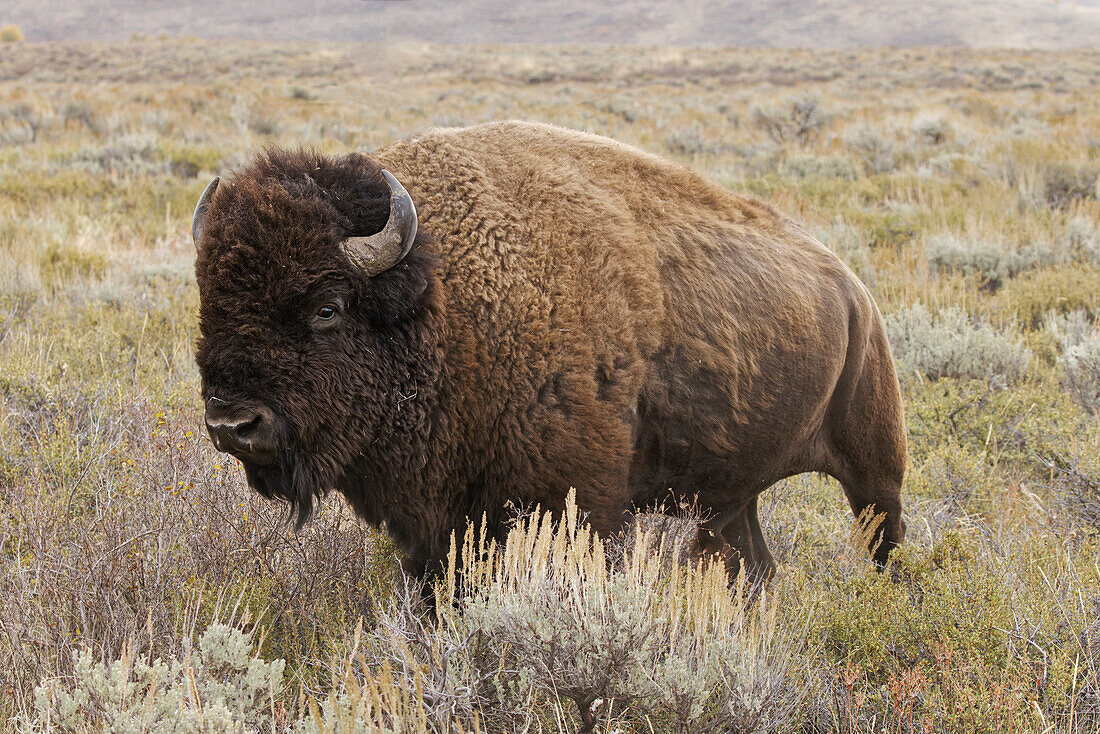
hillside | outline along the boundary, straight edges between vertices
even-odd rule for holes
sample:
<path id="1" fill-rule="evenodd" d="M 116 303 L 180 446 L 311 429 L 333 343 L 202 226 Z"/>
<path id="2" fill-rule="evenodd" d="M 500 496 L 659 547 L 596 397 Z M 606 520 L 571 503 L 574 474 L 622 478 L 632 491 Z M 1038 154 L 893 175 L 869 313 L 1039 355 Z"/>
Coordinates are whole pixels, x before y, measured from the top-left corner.
<path id="1" fill-rule="evenodd" d="M 1064 48 L 1094 47 L 1100 43 L 1100 0 L 1069 2 L 1054 0 L 931 0 L 919 4 L 899 0 L 847 2 L 843 0 L 728 2 L 721 0 L 624 0 L 606 3 L 540 0 L 518 3 L 501 0 L 336 0 L 324 3 L 281 0 L 228 3 L 198 0 L 177 3 L 121 0 L 107 4 L 84 0 L 60 0 L 46 4 L 33 0 L 11 0 L 0 14 L 0 23 L 17 23 L 31 40 L 123 40 L 135 34 L 278 40 L 346 41 L 415 40 L 443 43 L 594 43 L 689 46 L 834 47 L 899 45 Z"/>

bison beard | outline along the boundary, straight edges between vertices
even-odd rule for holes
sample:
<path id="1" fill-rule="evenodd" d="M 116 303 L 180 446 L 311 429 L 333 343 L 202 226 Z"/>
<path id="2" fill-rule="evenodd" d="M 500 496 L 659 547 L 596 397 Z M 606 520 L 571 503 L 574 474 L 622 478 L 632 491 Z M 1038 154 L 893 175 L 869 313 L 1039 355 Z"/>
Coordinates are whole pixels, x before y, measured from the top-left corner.
<path id="1" fill-rule="evenodd" d="M 307 523 L 312 514 L 315 499 L 323 498 L 327 493 L 327 485 L 319 472 L 312 471 L 296 460 L 292 452 L 284 449 L 279 452 L 278 458 L 273 464 L 263 465 L 242 462 L 248 483 L 251 488 L 267 499 L 285 502 L 289 509 L 289 518 L 299 530 Z"/>
<path id="2" fill-rule="evenodd" d="M 699 531 L 700 546 L 766 577 L 775 567 L 756 516 L 758 493 L 787 476 L 816 470 L 838 478 L 856 516 L 871 509 L 883 517 L 871 547 L 880 565 L 904 536 L 901 499 L 906 443 L 900 392 L 881 315 L 864 285 L 822 244 L 760 200 L 731 194 L 681 167 L 603 138 L 537 124 L 505 122 L 460 129 L 434 129 L 366 155 L 339 158 L 270 148 L 225 185 L 215 179 L 203 194 L 194 216 L 201 333 L 196 354 L 207 402 L 207 422 L 217 446 L 242 458 L 249 483 L 261 495 L 287 502 L 299 527 L 309 518 L 316 499 L 336 489 L 367 522 L 385 525 L 417 571 L 439 567 L 452 534 L 483 518 L 502 533 L 511 507 L 562 508 L 571 486 L 597 532 L 615 532 L 637 507 L 696 503 L 709 519 Z"/>

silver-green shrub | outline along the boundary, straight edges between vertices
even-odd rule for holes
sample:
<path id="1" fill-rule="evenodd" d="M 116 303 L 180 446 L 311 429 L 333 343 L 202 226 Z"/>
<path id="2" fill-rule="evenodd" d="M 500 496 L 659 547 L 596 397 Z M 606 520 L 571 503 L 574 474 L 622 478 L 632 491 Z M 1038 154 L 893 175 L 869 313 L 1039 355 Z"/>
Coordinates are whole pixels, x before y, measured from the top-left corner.
<path id="1" fill-rule="evenodd" d="M 670 153 L 678 156 L 689 157 L 700 155 L 707 155 L 716 156 L 723 153 L 723 147 L 721 143 L 708 138 L 704 132 L 697 128 L 686 127 L 669 132 L 665 139 L 666 145 Z"/>
<path id="2" fill-rule="evenodd" d="M 979 276 L 984 285 L 993 289 L 999 288 L 1005 280 L 1023 271 L 1034 268 L 1053 259 L 1049 248 L 1035 247 L 1024 249 L 1014 249 L 1002 244 L 979 240 L 965 239 L 949 235 L 933 237 L 926 247 L 926 255 L 932 271 L 954 271 Z"/>
<path id="3" fill-rule="evenodd" d="M 78 655 L 74 668 L 74 679 L 69 683 L 59 680 L 46 681 L 35 690 L 34 714 L 16 724 L 23 733 L 87 734 L 93 732 L 189 734 L 252 732 L 270 726 L 273 698 L 281 690 L 284 665 L 282 659 L 268 662 L 253 656 L 252 638 L 246 633 L 217 621 L 206 629 L 195 645 L 185 644 L 180 656 L 149 661 L 128 646 L 118 660 L 98 663 L 87 648 Z"/>
<path id="4" fill-rule="evenodd" d="M 1019 336 L 995 328 L 972 318 L 962 310 L 952 307 L 932 314 L 919 302 L 909 308 L 887 315 L 886 322 L 892 348 L 903 384 L 917 375 L 929 381 L 947 377 L 981 379 L 1010 383 L 1023 376 L 1031 359 L 1031 352 L 1022 344 Z"/>
<path id="5" fill-rule="evenodd" d="M 809 144 L 818 137 L 831 118 L 821 107 L 819 100 L 811 96 L 801 96 L 790 99 L 779 105 L 756 106 L 752 112 L 754 123 L 775 142 L 781 145 L 788 142 L 795 141 L 804 146 Z"/>
<path id="6" fill-rule="evenodd" d="M 1074 261 L 1096 264 L 1100 265 L 1100 227 L 1091 220 L 1082 215 L 1073 215 L 1067 222 L 1063 237 L 1064 246 Z"/>
<path id="7" fill-rule="evenodd" d="M 475 532 L 468 533 L 461 551 L 452 554 L 445 580 L 437 589 L 437 620 L 428 622 L 407 593 L 380 615 L 380 626 L 366 636 L 357 632 L 336 670 L 341 672 L 331 694 L 309 718 L 295 723 L 294 734 L 334 731 L 388 731 L 393 722 L 404 722 L 399 731 L 423 732 L 482 731 L 536 731 L 555 721 L 553 730 L 606 731 L 621 723 L 638 732 L 654 722 L 669 722 L 677 732 L 762 732 L 783 729 L 805 699 L 805 679 L 789 654 L 793 644 L 764 592 L 750 605 L 743 585 L 731 592 L 725 565 L 688 560 L 684 532 L 634 530 L 622 547 L 611 547 L 580 522 L 572 498 L 560 523 L 538 513 L 521 522 L 502 545 Z"/>
<path id="8" fill-rule="evenodd" d="M 1090 323 L 1087 312 L 1079 310 L 1051 320 L 1051 328 L 1062 343 L 1062 356 L 1060 362 L 1065 374 L 1066 388 L 1077 403 L 1092 415 L 1100 415 L 1100 330 Z"/>
<path id="9" fill-rule="evenodd" d="M 435 621 L 425 612 L 420 588 L 408 586 L 398 589 L 392 600 L 379 610 L 377 626 L 365 634 L 358 628 L 327 697 L 313 714 L 296 723 L 293 734 L 323 734 L 330 731 L 375 731 L 424 732 L 447 734 L 456 731 L 526 731 L 539 720 L 545 701 L 534 702 L 532 686 L 518 677 L 516 671 L 498 664 L 501 658 L 498 642 L 484 634 L 463 612 L 460 601 L 438 610 Z"/>
<path id="10" fill-rule="evenodd" d="M 1094 339 L 1098 336 L 1096 328 L 1093 324 L 1087 311 L 1082 309 L 1077 309 L 1065 314 L 1052 314 L 1048 320 L 1048 327 L 1060 344 L 1063 351 Z"/>
<path id="11" fill-rule="evenodd" d="M 854 181 L 859 177 L 859 173 L 855 166 L 845 158 L 834 156 L 824 156 L 811 153 L 796 153 L 780 161 L 777 166 L 778 173 L 783 176 L 798 179 L 817 177 Z"/>
<path id="12" fill-rule="evenodd" d="M 843 141 L 846 146 L 860 156 L 868 174 L 873 175 L 889 173 L 898 168 L 899 162 L 899 153 L 894 142 L 883 135 L 879 130 L 864 126 L 859 126 L 846 132 L 843 136 Z"/>
<path id="13" fill-rule="evenodd" d="M 85 148 L 74 155 L 72 165 L 95 175 L 122 176 L 153 176 L 170 171 L 170 161 L 161 148 L 160 143 L 154 135 L 149 133 L 131 133 L 105 143 Z"/>
<path id="14" fill-rule="evenodd" d="M 911 128 L 912 135 L 919 143 L 930 145 L 938 145 L 944 143 L 953 133 L 953 129 L 950 123 L 942 117 L 921 117 L 914 121 Z"/>
<path id="15" fill-rule="evenodd" d="M 959 176 L 964 175 L 969 171 L 973 171 L 979 163 L 979 158 L 973 154 L 954 151 L 949 151 L 930 156 L 917 168 L 917 174 L 926 178 Z"/>
<path id="16" fill-rule="evenodd" d="M 609 566 L 602 543 L 577 523 L 573 507 L 558 527 L 536 517 L 509 536 L 508 546 L 497 554 L 495 577 L 473 588 L 463 607 L 467 636 L 488 640 L 495 653 L 494 668 L 516 671 L 516 678 L 546 698 L 575 701 L 587 729 L 608 714 L 613 701 L 638 721 L 672 719 L 680 732 L 733 731 L 773 731 L 783 727 L 803 696 L 788 663 L 784 638 L 775 627 L 774 611 L 761 599 L 752 613 L 745 611 L 742 589 L 731 596 L 724 566 L 683 567 L 675 559 L 680 551 L 641 531 L 621 559 Z"/>

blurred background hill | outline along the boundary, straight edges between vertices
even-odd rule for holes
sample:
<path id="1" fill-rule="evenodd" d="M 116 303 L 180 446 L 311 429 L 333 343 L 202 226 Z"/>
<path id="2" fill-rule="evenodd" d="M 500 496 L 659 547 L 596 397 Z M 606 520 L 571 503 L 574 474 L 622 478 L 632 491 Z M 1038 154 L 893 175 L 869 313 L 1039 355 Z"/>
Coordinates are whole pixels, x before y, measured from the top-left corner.
<path id="1" fill-rule="evenodd" d="M 612 0 L 601 3 L 558 0 L 244 0 L 235 3 L 215 0 L 52 0 L 7 0 L 0 12 L 0 23 L 17 23 L 29 41 L 88 40 L 124 40 L 135 34 L 302 41 L 348 41 L 415 40 L 439 43 L 589 43 L 700 46 L 753 46 L 774 47 L 927 46 L 1073 48 L 1100 46 L 1100 0 L 928 0 L 919 3 L 906 0 L 759 0 L 755 2 L 712 0 Z"/>

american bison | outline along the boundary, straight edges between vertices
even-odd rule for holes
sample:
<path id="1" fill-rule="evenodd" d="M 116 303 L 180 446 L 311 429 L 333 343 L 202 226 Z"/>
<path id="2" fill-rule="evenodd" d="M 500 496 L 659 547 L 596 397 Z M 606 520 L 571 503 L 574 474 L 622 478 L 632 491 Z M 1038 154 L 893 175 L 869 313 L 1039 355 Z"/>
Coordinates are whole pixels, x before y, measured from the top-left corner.
<path id="1" fill-rule="evenodd" d="M 734 195 L 686 169 L 607 138 L 532 123 L 500 122 L 464 128 L 432 129 L 369 154 L 329 155 L 269 148 L 228 182 L 211 181 L 196 208 L 193 225 L 201 322 L 197 353 L 209 432 L 216 447 L 242 460 L 250 486 L 266 497 L 285 500 L 300 523 L 308 518 L 315 498 L 338 490 L 365 521 L 384 526 L 407 556 L 407 571 L 422 575 L 446 556 L 451 533 L 484 516 L 500 531 L 516 507 L 562 508 L 570 487 L 597 532 L 620 530 L 634 508 L 687 500 L 705 511 L 702 544 L 766 576 L 774 566 L 757 518 L 757 495 L 778 480 L 812 470 L 838 478 L 855 514 L 871 507 L 885 516 L 871 547 L 880 565 L 905 534 L 900 496 L 906 453 L 902 403 L 883 320 L 867 289 L 842 262 L 807 232 L 756 198 Z"/>

